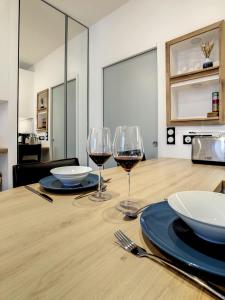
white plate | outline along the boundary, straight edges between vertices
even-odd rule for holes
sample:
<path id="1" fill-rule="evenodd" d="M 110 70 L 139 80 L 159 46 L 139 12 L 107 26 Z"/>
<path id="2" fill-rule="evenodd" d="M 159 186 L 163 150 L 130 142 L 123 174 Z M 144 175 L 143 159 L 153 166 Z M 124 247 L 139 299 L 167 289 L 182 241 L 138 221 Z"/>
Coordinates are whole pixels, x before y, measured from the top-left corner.
<path id="1" fill-rule="evenodd" d="M 80 182 L 85 179 L 92 170 L 92 168 L 84 166 L 64 166 L 66 167 L 61 167 L 55 168 L 50 171 L 53 175 L 65 185 L 70 186 L 78 184 Z"/>
<path id="2" fill-rule="evenodd" d="M 197 235 L 204 239 L 212 242 L 221 243 L 225 243 L 225 195 L 220 193 L 201 191 L 185 191 L 183 192 L 179 192 L 172 195 L 168 198 L 168 202 L 171 208 L 179 215 L 181 219 L 188 224 Z"/>

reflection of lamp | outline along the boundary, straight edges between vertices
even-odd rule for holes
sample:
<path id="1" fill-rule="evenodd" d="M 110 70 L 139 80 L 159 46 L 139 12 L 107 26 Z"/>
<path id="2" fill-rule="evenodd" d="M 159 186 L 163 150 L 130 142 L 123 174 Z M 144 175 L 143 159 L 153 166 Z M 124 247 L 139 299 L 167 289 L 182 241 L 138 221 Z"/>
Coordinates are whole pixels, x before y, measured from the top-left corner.
<path id="1" fill-rule="evenodd" d="M 28 134 L 33 133 L 34 128 L 33 123 L 33 118 L 19 118 L 19 133 Z"/>

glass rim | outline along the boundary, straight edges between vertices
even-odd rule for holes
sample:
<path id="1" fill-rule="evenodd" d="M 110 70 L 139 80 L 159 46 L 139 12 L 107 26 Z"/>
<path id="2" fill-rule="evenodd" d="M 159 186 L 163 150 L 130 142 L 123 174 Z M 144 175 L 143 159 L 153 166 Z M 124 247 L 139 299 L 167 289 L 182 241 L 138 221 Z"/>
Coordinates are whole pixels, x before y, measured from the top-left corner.
<path id="1" fill-rule="evenodd" d="M 121 129 L 132 128 L 136 128 L 140 129 L 140 126 L 136 125 L 130 125 L 132 126 L 126 125 L 120 125 L 122 126 L 117 126 L 116 129 Z"/>

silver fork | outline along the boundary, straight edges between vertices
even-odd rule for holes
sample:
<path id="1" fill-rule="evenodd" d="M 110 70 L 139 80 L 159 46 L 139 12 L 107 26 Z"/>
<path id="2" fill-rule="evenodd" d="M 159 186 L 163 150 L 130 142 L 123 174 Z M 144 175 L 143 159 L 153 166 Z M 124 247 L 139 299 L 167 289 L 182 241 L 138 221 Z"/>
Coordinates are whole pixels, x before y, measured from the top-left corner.
<path id="1" fill-rule="evenodd" d="M 165 259 L 151 253 L 148 253 L 145 249 L 141 247 L 136 244 L 131 240 L 120 230 L 119 230 L 114 233 L 114 234 L 117 240 L 116 243 L 120 245 L 122 248 L 131 253 L 139 257 L 146 257 L 162 265 L 174 270 L 190 279 L 202 287 L 203 287 L 214 295 L 221 299 L 225 300 L 225 296 L 223 295 L 218 291 L 212 287 L 210 286 L 208 282 L 204 281 L 198 277 L 191 274 L 177 267 L 176 266 Z"/>

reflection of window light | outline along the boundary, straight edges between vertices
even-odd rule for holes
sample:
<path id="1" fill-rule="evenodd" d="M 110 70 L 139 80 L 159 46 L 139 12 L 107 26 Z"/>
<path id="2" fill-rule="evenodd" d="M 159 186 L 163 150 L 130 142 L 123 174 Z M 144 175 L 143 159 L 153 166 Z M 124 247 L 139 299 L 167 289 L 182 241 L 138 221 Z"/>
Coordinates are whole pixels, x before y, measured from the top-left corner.
<path id="1" fill-rule="evenodd" d="M 33 133 L 34 129 L 33 118 L 26 119 L 22 118 L 19 118 L 19 133 Z"/>

